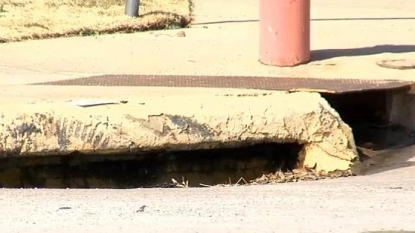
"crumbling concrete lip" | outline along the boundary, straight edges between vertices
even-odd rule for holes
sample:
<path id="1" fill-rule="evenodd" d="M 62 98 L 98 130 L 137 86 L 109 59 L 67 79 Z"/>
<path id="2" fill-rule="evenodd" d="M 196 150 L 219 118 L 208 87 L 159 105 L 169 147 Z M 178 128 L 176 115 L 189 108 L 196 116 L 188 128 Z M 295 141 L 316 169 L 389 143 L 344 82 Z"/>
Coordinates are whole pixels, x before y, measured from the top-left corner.
<path id="1" fill-rule="evenodd" d="M 10 107 L 3 106 L 0 140 L 0 152 L 3 157 L 17 156 L 21 157 L 57 155 L 62 155 L 78 152 L 85 154 L 141 153 L 156 150 L 190 150 L 240 146 L 264 142 L 287 143 L 296 142 L 304 146 L 300 153 L 301 165 L 321 171 L 348 170 L 357 156 L 356 148 L 350 127 L 343 122 L 340 117 L 318 93 L 297 93 L 276 92 L 266 95 L 225 95 L 221 96 L 199 95 L 195 99 L 188 96 L 168 97 L 149 97 L 139 101 L 129 101 L 118 104 L 102 105 L 84 108 L 67 102 L 36 104 L 28 104 Z"/>

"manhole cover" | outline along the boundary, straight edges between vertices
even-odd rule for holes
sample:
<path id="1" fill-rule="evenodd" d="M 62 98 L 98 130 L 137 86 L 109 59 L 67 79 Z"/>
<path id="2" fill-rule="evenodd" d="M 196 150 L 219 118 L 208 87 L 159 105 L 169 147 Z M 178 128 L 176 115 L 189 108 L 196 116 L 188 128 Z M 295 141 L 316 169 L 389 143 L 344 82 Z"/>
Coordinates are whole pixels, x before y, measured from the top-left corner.
<path id="1" fill-rule="evenodd" d="M 397 59 L 395 60 L 382 60 L 377 62 L 377 64 L 381 67 L 393 69 L 406 70 L 411 69 L 415 69 L 415 60 L 411 59 Z"/>

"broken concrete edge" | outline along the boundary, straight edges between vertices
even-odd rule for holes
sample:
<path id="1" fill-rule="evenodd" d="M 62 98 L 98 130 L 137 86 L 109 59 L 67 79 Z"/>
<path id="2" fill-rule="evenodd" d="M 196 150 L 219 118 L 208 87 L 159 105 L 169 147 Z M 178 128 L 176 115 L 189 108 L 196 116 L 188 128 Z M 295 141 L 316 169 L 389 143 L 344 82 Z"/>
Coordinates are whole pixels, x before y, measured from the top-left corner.
<path id="1" fill-rule="evenodd" d="M 196 99 L 188 96 L 170 97 L 149 97 L 139 102 L 84 108 L 65 102 L 58 103 L 24 104 L 11 107 L 3 106 L 0 140 L 0 153 L 2 157 L 46 156 L 65 155 L 77 152 L 85 154 L 102 154 L 150 152 L 154 150 L 186 150 L 209 149 L 224 147 L 235 147 L 264 142 L 287 143 L 295 142 L 304 145 L 300 157 L 302 166 L 328 172 L 339 170 L 348 170 L 357 157 L 357 153 L 351 129 L 341 119 L 335 110 L 318 93 L 296 93 L 276 92 L 269 95 L 228 96 L 198 95 Z"/>

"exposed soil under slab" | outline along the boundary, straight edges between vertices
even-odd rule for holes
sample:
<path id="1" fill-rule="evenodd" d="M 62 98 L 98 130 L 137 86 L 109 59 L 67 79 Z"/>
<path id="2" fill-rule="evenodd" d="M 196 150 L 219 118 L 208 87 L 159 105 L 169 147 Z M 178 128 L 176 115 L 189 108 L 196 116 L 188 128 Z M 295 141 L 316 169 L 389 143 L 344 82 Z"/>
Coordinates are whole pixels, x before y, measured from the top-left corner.
<path id="1" fill-rule="evenodd" d="M 0 182 L 3 187 L 14 188 L 125 188 L 150 187 L 204 187 L 217 185 L 258 184 L 281 182 L 294 182 L 300 180 L 315 180 L 323 177 L 312 171 L 298 170 L 298 154 L 302 147 L 297 144 L 287 144 L 265 143 L 251 146 L 228 149 L 199 150 L 171 152 L 160 152 L 143 155 L 128 154 L 109 156 L 87 156 L 79 154 L 63 157 L 11 158 L 2 160 L 2 170 L 0 174 Z M 348 173 L 342 173 L 338 177 Z"/>

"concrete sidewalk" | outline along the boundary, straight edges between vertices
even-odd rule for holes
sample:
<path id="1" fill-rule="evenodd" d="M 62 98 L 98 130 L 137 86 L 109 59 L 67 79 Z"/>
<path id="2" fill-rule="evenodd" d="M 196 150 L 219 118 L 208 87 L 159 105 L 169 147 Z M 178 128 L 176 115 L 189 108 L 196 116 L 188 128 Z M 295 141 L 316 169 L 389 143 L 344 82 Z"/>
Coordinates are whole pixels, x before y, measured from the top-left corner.
<path id="1" fill-rule="evenodd" d="M 176 30 L 137 33 L 120 35 L 106 35 L 95 37 L 80 37 L 0 44 L 0 92 L 3 97 L 1 101 L 20 103 L 42 101 L 53 101 L 77 98 L 131 98 L 140 95 L 152 95 L 161 93 L 165 95 L 205 93 L 218 94 L 241 92 L 236 90 L 178 88 L 118 87 L 87 87 L 83 88 L 62 86 L 49 87 L 46 93 L 43 87 L 22 86 L 22 84 L 69 79 L 105 74 L 154 74 L 205 75 L 243 75 L 279 77 L 301 77 L 365 79 L 415 79 L 415 70 L 393 70 L 379 67 L 376 62 L 383 59 L 415 59 L 415 33 L 413 13 L 415 9 L 415 2 L 410 0 L 400 0 L 391 5 L 387 0 L 377 1 L 373 0 L 353 2 L 318 0 L 312 2 L 312 40 L 313 60 L 310 64 L 292 68 L 281 68 L 261 65 L 258 61 L 258 1 L 250 0 L 221 2 L 216 0 L 202 1 L 195 0 L 195 10 L 196 22 L 191 28 L 185 29 L 186 37 L 175 37 Z"/>
<path id="2" fill-rule="evenodd" d="M 92 37 L 55 39 L 5 44 L 0 44 L 0 68 L 1 76 L 0 85 L 12 85 L 55 80 L 102 74 L 178 74 L 201 75 L 244 75 L 282 77 L 354 78 L 377 79 L 414 79 L 415 70 L 393 70 L 379 67 L 376 62 L 385 59 L 415 59 L 415 33 L 413 13 L 415 9 L 415 3 L 410 0 L 394 1 L 393 5 L 386 4 L 390 1 L 360 1 L 352 2 L 319 0 L 313 1 L 312 14 L 312 39 L 313 61 L 307 65 L 291 68 L 280 68 L 261 65 L 258 61 L 258 2 L 251 0 L 221 2 L 213 0 L 195 2 L 196 24 L 185 30 L 186 37 L 175 37 L 175 31 L 162 31 Z"/>
<path id="3" fill-rule="evenodd" d="M 14 145 L 19 152 L 42 153 L 51 148 L 55 154 L 66 148 L 89 150 L 98 149 L 91 141 L 76 142 L 59 140 L 72 135 L 60 135 L 62 125 L 46 126 L 59 136 L 50 137 L 38 132 L 20 132 L 22 125 L 46 121 L 37 116 L 48 116 L 54 122 L 66 114 L 63 110 L 67 109 L 67 101 L 85 99 L 124 101 L 134 104 L 141 103 L 143 99 L 158 99 L 163 102 L 155 112 L 164 113 L 166 107 L 176 102 L 169 102 L 173 96 L 182 98 L 173 113 L 187 117 L 194 117 L 194 113 L 199 111 L 200 106 L 209 105 L 213 96 L 231 94 L 250 94 L 262 95 L 264 91 L 195 88 L 119 87 L 37 86 L 30 86 L 26 84 L 108 74 L 152 74 L 205 75 L 243 75 L 279 77 L 300 77 L 364 79 L 401 79 L 410 80 L 415 77 L 415 70 L 401 70 L 381 68 L 376 63 L 384 59 L 415 59 L 414 1 L 408 0 L 394 1 L 393 7 L 388 1 L 358 1 L 352 2 L 319 0 L 313 1 L 312 14 L 312 39 L 313 61 L 306 65 L 290 68 L 281 68 L 261 65 L 258 61 L 258 2 L 253 0 L 235 1 L 210 1 L 195 1 L 196 22 L 190 29 L 184 29 L 186 37 L 177 37 L 175 30 L 91 37 L 54 39 L 5 44 L 0 44 L 0 93 L 2 97 L 3 112 L 18 133 L 11 137 L 18 144 Z M 318 106 L 325 101 L 315 95 L 303 93 L 302 98 L 310 100 L 309 106 L 317 106 L 306 113 L 300 109 L 300 105 L 295 105 L 279 110 L 287 115 L 270 124 L 287 126 L 284 120 L 292 118 L 292 113 L 313 114 L 321 114 L 320 121 L 305 124 L 323 125 L 322 116 L 339 123 L 324 130 L 328 132 L 339 132 L 326 144 L 334 151 L 342 151 L 339 156 L 348 164 L 356 155 L 350 130 L 328 105 Z M 256 125 L 261 122 L 261 114 L 251 117 L 252 110 L 257 106 L 259 97 L 250 96 L 242 103 L 231 105 L 236 109 L 232 114 L 224 113 L 218 119 L 230 117 L 237 120 L 243 118 L 250 119 L 228 135 L 241 135 L 248 126 Z M 114 110 L 109 107 L 97 117 L 95 108 L 82 109 L 82 117 L 92 114 L 95 120 L 112 115 Z M 282 103 L 295 98 L 290 94 L 276 92 L 270 97 L 261 97 L 266 101 L 277 96 Z M 309 143 L 317 141 L 311 140 L 318 131 L 309 132 L 309 136 L 298 134 L 291 139 Z M 200 123 L 209 125 L 209 119 L 214 119 L 216 113 L 205 111 Z M 279 140 L 285 127 L 275 128 L 268 139 Z M 123 108 L 119 115 L 137 114 L 137 108 Z M 297 118 L 298 122 L 290 121 L 289 126 L 301 130 L 303 122 Z M 73 113 L 66 113 L 68 122 L 78 120 Z M 144 121 L 149 121 L 150 112 L 140 112 Z M 144 125 L 134 125 L 134 131 L 143 129 Z M 191 110 L 181 107 L 191 104 L 196 108 Z M 140 144 L 141 138 L 131 138 L 132 142 Z M 200 142 L 198 136 L 186 142 Z M 7 144 L 2 146 L 4 152 L 11 149 Z M 20 112 L 6 110 L 6 107 L 19 109 Z M 216 108 L 228 107 L 222 101 Z M 43 146 L 24 148 L 34 143 Z M 85 118 L 81 118 L 82 124 L 89 125 Z M 268 109 L 267 103 L 262 103 L 261 107 Z M 45 129 L 45 124 L 34 128 Z M 121 145 L 114 142 L 105 145 Z M 122 145 L 123 149 L 131 145 Z"/>

